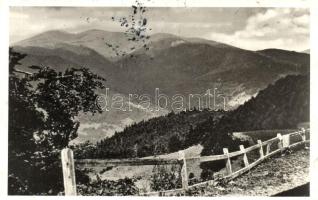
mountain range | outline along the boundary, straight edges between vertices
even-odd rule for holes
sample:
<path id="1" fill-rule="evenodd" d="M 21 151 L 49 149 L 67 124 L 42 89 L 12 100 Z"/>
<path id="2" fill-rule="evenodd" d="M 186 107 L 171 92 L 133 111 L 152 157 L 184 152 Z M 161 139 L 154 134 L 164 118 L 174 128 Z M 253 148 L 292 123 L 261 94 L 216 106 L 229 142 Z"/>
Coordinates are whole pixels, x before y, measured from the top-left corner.
<path id="1" fill-rule="evenodd" d="M 25 67 L 31 65 L 40 65 L 49 66 L 59 71 L 63 70 L 69 67 L 88 67 L 94 72 L 106 78 L 106 87 L 110 88 L 112 94 L 119 93 L 125 97 L 125 104 L 135 104 L 134 110 L 128 113 L 115 111 L 105 112 L 100 116 L 89 117 L 85 116 L 80 117 L 81 124 L 78 141 L 90 140 L 95 141 L 103 137 L 110 136 L 116 131 L 120 131 L 127 125 L 167 113 L 170 109 L 163 110 L 155 113 L 138 106 L 138 102 L 127 102 L 129 94 L 149 94 L 153 101 L 155 88 L 159 88 L 161 92 L 170 97 L 176 94 L 187 96 L 191 94 L 203 94 L 208 89 L 216 89 L 227 97 L 226 109 L 233 109 L 242 104 L 270 84 L 283 77 L 293 74 L 307 74 L 310 70 L 309 54 L 277 49 L 267 49 L 259 51 L 252 51 L 239 48 L 218 42 L 197 38 L 186 38 L 164 33 L 151 35 L 146 49 L 141 43 L 128 41 L 124 33 L 99 30 L 89 30 L 84 32 L 74 34 L 61 31 L 48 31 L 16 43 L 11 44 L 16 51 L 29 55 L 22 62 L 21 69 L 30 70 Z M 197 102 L 190 106 L 198 106 Z M 117 52 L 124 52 L 119 56 Z M 186 101 L 185 106 L 190 107 Z"/>

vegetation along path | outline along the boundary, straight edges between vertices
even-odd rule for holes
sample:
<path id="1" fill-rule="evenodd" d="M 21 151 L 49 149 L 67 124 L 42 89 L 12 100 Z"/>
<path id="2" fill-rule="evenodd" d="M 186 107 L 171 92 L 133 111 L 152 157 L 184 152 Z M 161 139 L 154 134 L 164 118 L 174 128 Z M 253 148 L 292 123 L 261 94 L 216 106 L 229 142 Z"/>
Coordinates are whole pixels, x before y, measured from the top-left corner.
<path id="1" fill-rule="evenodd" d="M 225 196 L 223 195 L 234 196 L 240 195 L 249 196 L 271 196 L 284 191 L 309 183 L 309 149 L 304 149 L 293 152 L 288 152 L 285 154 L 273 157 L 257 166 L 247 173 L 223 185 L 221 184 L 193 189 L 190 193 L 195 193 L 192 195 L 215 196 Z"/>

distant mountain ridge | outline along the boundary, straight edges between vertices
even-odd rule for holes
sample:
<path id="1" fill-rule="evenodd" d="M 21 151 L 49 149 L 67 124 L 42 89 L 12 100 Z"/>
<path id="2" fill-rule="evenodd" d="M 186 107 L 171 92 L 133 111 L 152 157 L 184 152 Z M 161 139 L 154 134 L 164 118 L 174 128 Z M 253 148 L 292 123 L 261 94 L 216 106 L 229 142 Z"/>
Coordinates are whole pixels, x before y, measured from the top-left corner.
<path id="1" fill-rule="evenodd" d="M 301 52 L 304 53 L 310 54 L 310 49 L 307 49 L 303 51 Z"/>
<path id="2" fill-rule="evenodd" d="M 70 45 L 81 46 L 87 47 L 93 49 L 97 52 L 102 55 L 106 58 L 110 60 L 116 60 L 120 59 L 112 49 L 108 47 L 106 47 L 106 43 L 112 44 L 113 46 L 117 46 L 123 51 L 130 53 L 134 52 L 133 48 L 135 49 L 136 42 L 127 42 L 127 36 L 122 32 L 112 32 L 95 29 L 91 29 L 83 32 L 77 33 L 70 33 L 65 31 L 55 30 L 49 31 L 39 34 L 27 39 L 17 42 L 13 43 L 12 46 L 34 46 L 48 48 L 57 48 L 56 44 L 65 43 Z M 176 36 L 172 34 L 162 33 L 158 33 L 151 36 L 150 43 L 160 41 L 170 38 L 175 40 L 180 39 L 184 40 L 188 42 L 203 43 L 207 43 L 207 41 L 210 45 L 231 46 L 220 43 L 212 41 L 202 39 L 198 38 L 183 38 Z"/>
<path id="3" fill-rule="evenodd" d="M 49 48 L 33 46 L 24 46 L 26 47 L 18 46 L 14 46 L 14 50 L 22 53 L 26 53 L 28 56 L 23 60 L 22 65 L 26 67 L 30 65 L 40 65 L 49 66 L 59 71 L 67 68 L 72 66 L 76 67 L 95 66 L 90 69 L 99 74 L 104 73 L 105 69 L 114 67 L 112 63 L 104 57 L 93 50 L 89 48 L 81 46 L 76 46 L 63 43 L 57 43 L 54 48 Z M 50 57 L 59 58 L 56 60 L 50 59 Z M 111 71 L 110 69 L 106 71 Z"/>
<path id="4" fill-rule="evenodd" d="M 13 44 L 13 46 L 32 46 L 48 48 L 52 49 L 56 48 L 56 44 L 64 43 L 77 46 L 82 46 L 93 49 L 106 58 L 109 59 L 113 56 L 115 56 L 114 52 L 110 48 L 106 48 L 105 42 L 110 41 L 110 42 L 114 41 L 118 42 L 118 46 L 123 44 L 120 44 L 126 42 L 126 37 L 125 39 L 124 33 L 116 32 L 111 32 L 96 30 L 90 30 L 79 33 L 70 33 L 63 31 L 53 30 L 55 31 L 48 31 L 32 37 Z"/>
<path id="5" fill-rule="evenodd" d="M 129 42 L 123 33 L 111 32 L 99 30 L 89 30 L 84 32 L 75 34 L 59 31 L 48 31 L 16 43 L 13 46 L 15 50 L 29 55 L 22 62 L 22 67 L 33 65 L 42 65 L 49 66 L 57 70 L 63 70 L 71 66 L 76 67 L 88 67 L 94 72 L 106 78 L 106 85 L 115 93 L 119 93 L 127 96 L 131 94 L 150 94 L 153 101 L 154 89 L 159 88 L 161 92 L 171 97 L 176 94 L 180 94 L 186 97 L 190 94 L 204 94 L 207 89 L 217 89 L 218 93 L 227 97 L 226 109 L 233 109 L 257 94 L 263 88 L 281 78 L 293 74 L 305 74 L 309 72 L 309 54 L 275 49 L 270 49 L 259 51 L 249 51 L 218 42 L 197 38 L 185 38 L 169 34 L 162 33 L 152 35 L 149 40 L 149 50 Z M 126 56 L 116 56 L 113 51 L 104 43 L 108 42 L 115 45 L 123 51 L 128 51 Z M 145 119 L 149 119 L 149 113 L 138 113 L 138 120 L 132 118 L 132 123 L 142 119 L 144 114 Z M 104 113 L 109 118 L 118 119 L 115 113 L 111 115 Z M 120 114 L 123 118 L 118 121 L 127 119 L 127 114 Z M 198 106 L 197 101 L 193 106 Z M 189 106 L 185 101 L 185 107 Z"/>
<path id="6" fill-rule="evenodd" d="M 278 61 L 287 63 L 292 64 L 297 67 L 302 68 L 310 65 L 310 59 L 308 59 L 308 54 L 305 52 L 301 52 L 301 53 L 293 51 L 290 51 L 278 49 L 263 49 L 265 50 L 256 51 L 259 53 L 265 56 L 267 56 L 273 59 Z"/>

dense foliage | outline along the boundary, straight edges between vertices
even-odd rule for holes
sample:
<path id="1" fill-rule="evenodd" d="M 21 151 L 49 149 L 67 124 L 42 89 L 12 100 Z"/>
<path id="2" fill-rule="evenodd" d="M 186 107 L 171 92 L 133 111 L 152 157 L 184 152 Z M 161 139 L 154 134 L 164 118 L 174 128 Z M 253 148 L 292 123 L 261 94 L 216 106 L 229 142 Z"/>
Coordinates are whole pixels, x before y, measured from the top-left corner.
<path id="1" fill-rule="evenodd" d="M 75 69 L 73 68 L 68 69 L 63 72 L 58 72 L 47 67 L 31 66 L 31 68 L 37 71 L 33 74 L 17 69 L 20 62 L 26 55 L 21 54 L 10 49 L 9 72 L 9 156 L 9 165 L 8 192 L 10 195 L 43 194 L 57 194 L 62 188 L 62 172 L 59 156 L 60 150 L 68 145 L 69 141 L 77 137 L 77 131 L 79 124 L 76 118 L 79 112 L 88 113 L 93 113 L 101 112 L 95 105 L 95 100 L 96 96 L 95 91 L 99 88 L 103 88 L 102 78 L 92 73 L 86 68 Z"/>

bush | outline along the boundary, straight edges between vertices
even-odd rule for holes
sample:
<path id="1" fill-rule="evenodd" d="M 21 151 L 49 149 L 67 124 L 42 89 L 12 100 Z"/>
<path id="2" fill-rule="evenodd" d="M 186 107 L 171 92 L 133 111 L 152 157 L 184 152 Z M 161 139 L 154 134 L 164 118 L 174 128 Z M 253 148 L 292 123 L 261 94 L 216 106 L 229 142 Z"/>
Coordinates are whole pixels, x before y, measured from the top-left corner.
<path id="1" fill-rule="evenodd" d="M 156 165 L 153 169 L 150 181 L 150 186 L 152 190 L 157 191 L 169 190 L 179 188 L 182 186 L 181 181 L 181 177 L 180 175 L 181 169 L 180 165 L 173 165 L 169 166 L 165 165 Z"/>
<path id="2" fill-rule="evenodd" d="M 77 185 L 77 191 L 79 195 L 88 196 L 95 196 L 99 195 L 104 196 L 108 196 L 121 195 L 125 196 L 134 195 L 138 194 L 139 191 L 135 184 L 137 180 L 136 178 L 131 179 L 129 178 L 123 178 L 125 179 L 120 179 L 116 181 L 110 180 L 102 180 L 98 179 L 95 181 L 85 184 L 83 184 Z"/>

